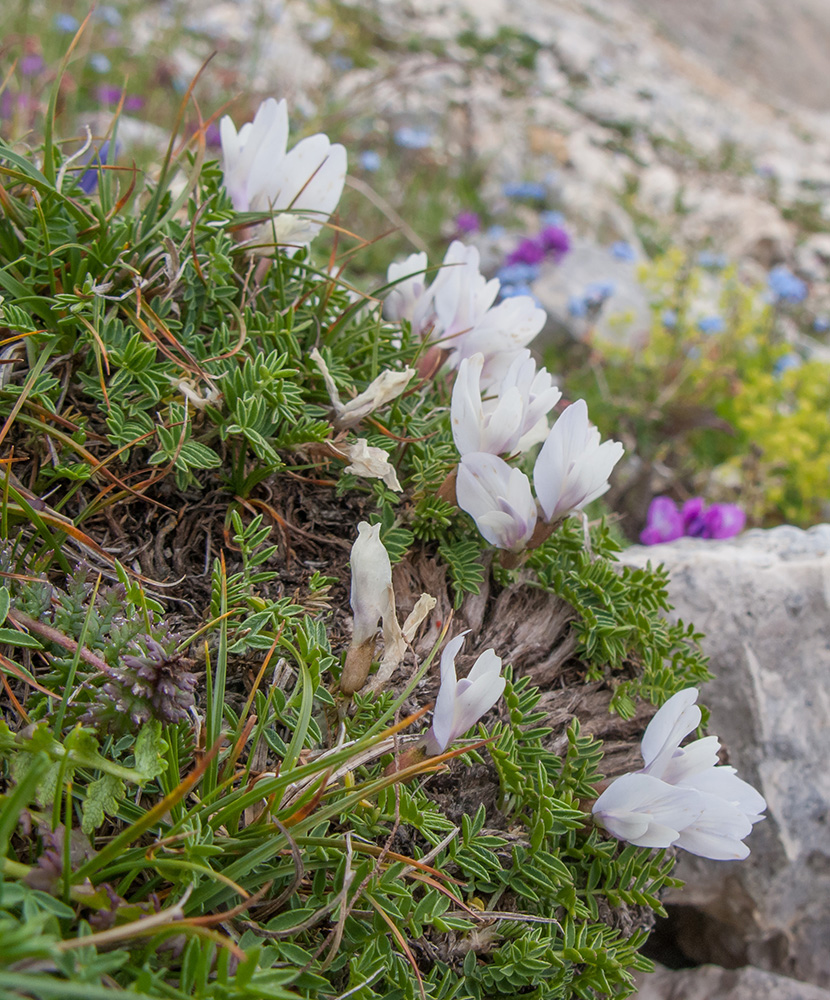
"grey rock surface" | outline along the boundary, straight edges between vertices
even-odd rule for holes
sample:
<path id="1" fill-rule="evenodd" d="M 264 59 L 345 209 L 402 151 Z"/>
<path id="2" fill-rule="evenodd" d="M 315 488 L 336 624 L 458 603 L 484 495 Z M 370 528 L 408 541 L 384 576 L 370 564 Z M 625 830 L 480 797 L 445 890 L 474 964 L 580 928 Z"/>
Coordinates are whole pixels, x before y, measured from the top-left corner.
<path id="1" fill-rule="evenodd" d="M 830 1000 L 830 992 L 819 987 L 750 967 L 727 969 L 709 965 L 685 970 L 671 970 L 659 966 L 654 974 L 643 977 L 639 990 L 635 996 L 636 1000 Z"/>
<path id="2" fill-rule="evenodd" d="M 830 524 L 804 531 L 790 526 L 748 532 L 736 539 L 721 542 L 687 539 L 648 548 L 634 547 L 623 554 L 627 564 L 663 563 L 671 573 L 670 596 L 677 618 L 692 622 L 707 635 L 703 642 L 715 679 L 704 687 L 701 700 L 711 709 L 710 731 L 720 736 L 732 765 L 764 794 L 768 804 L 767 819 L 755 827 L 748 842 L 752 853 L 745 862 L 725 863 L 681 855 L 678 872 L 687 885 L 666 899 L 707 917 L 678 922 L 679 945 L 694 959 L 746 963 L 827 988 L 830 984 L 830 774 Z"/>

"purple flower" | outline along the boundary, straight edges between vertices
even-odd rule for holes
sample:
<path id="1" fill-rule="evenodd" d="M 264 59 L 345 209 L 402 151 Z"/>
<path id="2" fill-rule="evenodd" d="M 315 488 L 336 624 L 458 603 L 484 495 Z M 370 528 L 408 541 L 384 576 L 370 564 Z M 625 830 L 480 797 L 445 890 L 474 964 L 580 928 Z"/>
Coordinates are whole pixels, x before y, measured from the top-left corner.
<path id="1" fill-rule="evenodd" d="M 657 496 L 652 499 L 648 509 L 646 526 L 640 536 L 641 543 L 645 545 L 651 545 L 675 540 L 684 534 L 684 520 L 676 505 L 668 496 Z"/>
<path id="2" fill-rule="evenodd" d="M 551 256 L 557 261 L 569 251 L 570 247 L 570 239 L 568 234 L 564 229 L 557 225 L 549 225 L 544 227 L 539 235 L 538 239 L 547 254 Z"/>
<path id="3" fill-rule="evenodd" d="M 769 272 L 768 279 L 768 287 L 775 301 L 796 304 L 801 302 L 807 297 L 808 291 L 807 284 L 783 265 L 778 265 Z"/>
<path id="4" fill-rule="evenodd" d="M 705 523 L 704 519 L 705 505 L 702 497 L 695 497 L 684 502 L 681 510 L 681 514 L 683 526 L 683 533 L 690 537 L 704 537 Z"/>
<path id="5" fill-rule="evenodd" d="M 92 194 L 95 190 L 98 184 L 101 165 L 108 162 L 116 156 L 118 150 L 114 150 L 112 158 L 110 155 L 111 146 L 108 140 L 101 145 L 100 150 L 95 151 L 92 155 L 89 161 L 90 166 L 83 173 L 78 181 L 78 187 L 87 194 Z"/>
<path id="6" fill-rule="evenodd" d="M 480 220 L 479 216 L 476 212 L 469 210 L 462 210 L 456 217 L 455 222 L 456 232 L 461 236 L 465 236 L 480 231 Z"/>
<path id="7" fill-rule="evenodd" d="M 539 240 L 531 238 L 524 238 L 519 244 L 507 257 L 505 263 L 509 266 L 513 264 L 520 263 L 532 265 L 538 264 L 545 258 L 545 249 Z"/>
<path id="8" fill-rule="evenodd" d="M 652 500 L 648 510 L 646 526 L 640 536 L 641 544 L 650 545 L 672 541 L 683 536 L 710 539 L 726 539 L 739 534 L 745 527 L 746 515 L 738 505 L 716 503 L 707 508 L 702 497 L 694 497 L 684 502 L 681 509 L 667 496 L 658 496 Z"/>
<path id="9" fill-rule="evenodd" d="M 740 507 L 734 504 L 713 504 L 704 514 L 705 527 L 702 537 L 714 539 L 724 539 L 733 537 L 743 531 L 746 521 L 746 515 Z"/>
<path id="10" fill-rule="evenodd" d="M 31 77 L 40 73 L 44 66 L 43 57 L 39 54 L 30 54 L 21 58 L 19 65 L 20 72 L 25 76 Z"/>

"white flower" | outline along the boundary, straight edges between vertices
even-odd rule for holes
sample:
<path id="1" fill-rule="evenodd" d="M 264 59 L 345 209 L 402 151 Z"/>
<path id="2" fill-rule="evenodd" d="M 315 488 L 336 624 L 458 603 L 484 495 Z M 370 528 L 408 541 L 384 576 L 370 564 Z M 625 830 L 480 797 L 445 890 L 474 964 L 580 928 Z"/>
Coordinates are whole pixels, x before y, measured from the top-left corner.
<path id="1" fill-rule="evenodd" d="M 245 124 L 237 131 L 230 117 L 224 116 L 220 122 L 224 183 L 237 212 L 271 213 L 275 218 L 257 228 L 257 240 L 275 241 L 290 255 L 311 241 L 337 206 L 344 186 L 346 173 L 346 152 L 341 144 L 332 144 L 323 133 L 304 138 L 287 153 L 288 117 L 286 102 L 269 98 L 261 104 L 252 122 Z"/>
<path id="2" fill-rule="evenodd" d="M 641 743 L 644 768 L 616 779 L 596 801 L 593 811 L 599 822 L 615 836 L 643 847 L 666 847 L 673 844 L 694 854 L 717 860 L 741 860 L 750 853 L 743 841 L 766 808 L 765 800 L 752 786 L 738 778 L 734 768 L 718 764 L 719 742 L 715 736 L 698 739 L 682 749 L 679 744 L 700 723 L 701 713 L 696 704 L 698 690 L 691 688 L 679 692 L 665 703 L 650 722 Z"/>
<path id="3" fill-rule="evenodd" d="M 505 680 L 500 674 L 502 662 L 492 649 L 488 649 L 479 656 L 467 677 L 459 681 L 456 676 L 455 659 L 463 644 L 467 631 L 447 643 L 441 658 L 441 683 L 433 714 L 433 724 L 426 737 L 426 749 L 429 754 L 441 753 L 456 739 L 466 732 L 495 705 L 505 689 Z"/>
<path id="4" fill-rule="evenodd" d="M 385 300 L 384 313 L 392 321 L 403 319 L 413 320 L 416 305 L 423 296 L 426 289 L 426 271 L 428 264 L 426 252 L 413 253 L 402 262 L 394 262 L 389 265 L 387 273 L 387 282 L 394 285 Z"/>
<path id="5" fill-rule="evenodd" d="M 401 492 L 402 488 L 397 476 L 396 471 L 389 461 L 388 454 L 381 448 L 368 445 L 368 440 L 359 437 L 354 443 L 341 445 L 338 449 L 350 463 L 344 471 L 358 476 L 381 479 L 390 489 L 396 492 Z"/>
<path id="6" fill-rule="evenodd" d="M 614 441 L 607 441 L 601 444 L 599 431 L 589 423 L 585 400 L 577 400 L 568 407 L 555 423 L 541 450 L 534 467 L 534 483 L 537 496 L 547 521 L 552 522 L 584 506 L 605 493 L 609 487 L 608 477 L 624 451 L 622 444 Z"/>
<path id="7" fill-rule="evenodd" d="M 324 360 L 317 349 L 313 348 L 309 354 L 323 377 L 335 414 L 335 422 L 339 428 L 350 428 L 382 406 L 398 397 L 404 391 L 416 372 L 414 368 L 406 368 L 401 371 L 387 369 L 377 376 L 364 391 L 346 404 L 342 403 L 335 383 Z"/>
<path id="8" fill-rule="evenodd" d="M 456 497 L 459 506 L 473 517 L 482 536 L 494 546 L 516 552 L 523 550 L 534 531 L 537 518 L 537 508 L 527 476 L 518 469 L 512 468 L 496 455 L 474 452 L 463 456 L 458 468 L 456 486 Z"/>
<path id="9" fill-rule="evenodd" d="M 480 353 L 461 361 L 452 394 L 451 423 L 454 440 L 459 453 L 484 452 L 496 455 L 513 452 L 533 443 L 532 436 L 536 434 L 540 423 L 547 427 L 546 415 L 562 396 L 545 369 L 538 371 L 529 351 L 524 350 L 516 357 L 505 374 L 495 394 L 482 401 L 481 376 L 485 357 Z"/>
<path id="10" fill-rule="evenodd" d="M 382 620 L 385 651 L 406 646 L 397 620 L 390 559 L 380 537 L 380 524 L 371 526 L 365 521 L 358 524 L 358 537 L 352 548 L 350 560 L 352 578 L 350 600 L 353 616 L 353 636 L 341 677 L 341 689 L 347 694 L 352 694 L 365 684 L 371 668 L 378 622 Z"/>
<path id="11" fill-rule="evenodd" d="M 676 842 L 682 830 L 698 819 L 704 809 L 698 798 L 640 771 L 618 777 L 598 798 L 593 808 L 593 816 L 614 836 L 640 847 L 664 848 Z"/>
<path id="12" fill-rule="evenodd" d="M 501 379 L 520 351 L 530 343 L 544 326 L 546 315 L 531 296 L 513 296 L 487 310 L 465 335 L 442 345 L 452 349 L 448 362 L 451 367 L 457 367 L 463 359 L 477 353 L 484 354 L 483 383 L 489 386 Z"/>

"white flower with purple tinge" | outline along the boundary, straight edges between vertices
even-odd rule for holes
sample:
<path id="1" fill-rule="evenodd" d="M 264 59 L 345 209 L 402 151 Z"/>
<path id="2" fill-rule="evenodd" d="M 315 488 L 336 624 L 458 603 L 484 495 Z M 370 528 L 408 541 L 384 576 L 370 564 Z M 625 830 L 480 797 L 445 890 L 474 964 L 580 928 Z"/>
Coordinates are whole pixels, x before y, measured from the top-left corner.
<path id="1" fill-rule="evenodd" d="M 513 468 L 497 456 L 485 453 L 471 453 L 463 456 L 458 467 L 456 485 L 456 497 L 459 506 L 473 517 L 482 536 L 495 547 L 517 552 L 525 548 L 533 533 L 537 519 L 537 509 L 528 478 L 521 470 Z"/>
<path id="2" fill-rule="evenodd" d="M 311 241 L 337 206 L 344 186 L 346 173 L 346 152 L 341 144 L 332 144 L 325 134 L 316 134 L 303 139 L 287 152 L 288 116 L 286 101 L 269 98 L 260 105 L 252 122 L 246 123 L 237 131 L 230 117 L 224 116 L 220 123 L 224 184 L 237 212 L 272 213 L 273 219 L 257 228 L 257 241 L 275 241 L 289 256 Z"/>
<path id="3" fill-rule="evenodd" d="M 734 768 L 718 764 L 719 743 L 716 737 L 706 737 L 680 748 L 681 741 L 700 724 L 701 714 L 697 704 L 698 690 L 691 688 L 679 692 L 667 701 L 649 723 L 641 743 L 644 768 L 617 778 L 598 798 L 593 808 L 595 819 L 613 835 L 637 846 L 663 848 L 674 845 L 697 855 L 717 860 L 743 859 L 750 853 L 743 841 L 766 808 L 765 800 L 752 786 L 738 778 Z"/>
<path id="4" fill-rule="evenodd" d="M 482 400 L 481 378 L 484 365 L 484 357 L 481 352 L 461 361 L 452 394 L 451 415 L 452 432 L 457 449 L 462 456 L 472 452 L 485 452 L 496 455 L 520 451 L 543 439 L 547 432 L 547 415 L 561 397 L 561 392 L 552 383 L 551 375 L 544 368 L 538 371 L 529 351 L 524 349 L 515 358 L 495 391 Z"/>
<path id="5" fill-rule="evenodd" d="M 413 253 L 402 262 L 393 262 L 388 266 L 387 277 L 388 283 L 393 286 L 386 299 L 384 311 L 387 318 L 394 321 L 406 319 L 412 323 L 414 331 L 420 335 L 423 331 L 415 328 L 415 310 L 425 295 L 427 281 L 426 272 L 428 264 L 426 252 Z"/>
<path id="6" fill-rule="evenodd" d="M 425 738 L 425 749 L 432 755 L 443 752 L 451 743 L 466 732 L 497 703 L 505 688 L 505 678 L 500 675 L 502 662 L 493 649 L 488 649 L 479 656 L 467 677 L 458 681 L 455 668 L 455 659 L 462 647 L 467 631 L 447 643 L 441 658 L 441 683 L 433 714 L 433 724 Z"/>
<path id="7" fill-rule="evenodd" d="M 555 423 L 541 450 L 534 467 L 534 482 L 536 494 L 547 521 L 551 523 L 583 507 L 606 492 L 609 487 L 608 477 L 624 451 L 622 444 L 615 441 L 600 442 L 600 433 L 588 420 L 587 406 L 584 400 L 577 400 L 568 407 Z"/>

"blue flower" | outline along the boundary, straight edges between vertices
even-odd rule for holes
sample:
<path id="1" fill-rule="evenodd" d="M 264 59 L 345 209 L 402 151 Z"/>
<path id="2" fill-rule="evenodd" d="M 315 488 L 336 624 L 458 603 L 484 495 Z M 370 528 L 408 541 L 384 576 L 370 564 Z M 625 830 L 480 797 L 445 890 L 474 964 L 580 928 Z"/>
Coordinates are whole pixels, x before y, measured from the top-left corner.
<path id="1" fill-rule="evenodd" d="M 520 262 L 515 262 L 504 266 L 497 271 L 497 276 L 500 282 L 505 285 L 527 284 L 533 281 L 538 277 L 539 271 L 538 265 L 531 264 Z"/>
<path id="2" fill-rule="evenodd" d="M 394 134 L 394 140 L 397 145 L 403 148 L 417 150 L 428 148 L 432 143 L 433 138 L 432 133 L 429 129 L 421 127 L 404 126 L 396 130 Z"/>
<path id="3" fill-rule="evenodd" d="M 526 284 L 518 283 L 516 284 L 507 284 L 502 286 L 499 292 L 501 299 L 519 296 L 533 296 L 532 289 Z"/>
<path id="4" fill-rule="evenodd" d="M 334 53 L 329 58 L 329 62 L 331 66 L 336 72 L 343 73 L 350 71 L 354 65 L 353 60 L 348 56 L 341 53 Z"/>
<path id="5" fill-rule="evenodd" d="M 671 309 L 666 309 L 662 314 L 661 319 L 663 326 L 669 329 L 673 329 L 677 326 L 678 318 L 676 311 Z"/>
<path id="6" fill-rule="evenodd" d="M 827 332 L 830 328 L 830 319 L 826 316 L 816 316 L 813 322 L 813 328 L 814 332 L 821 333 Z"/>
<path id="7" fill-rule="evenodd" d="M 570 295 L 568 303 L 568 311 L 571 316 L 577 318 L 584 318 L 587 314 L 587 304 L 584 297 L 579 295 Z"/>
<path id="8" fill-rule="evenodd" d="M 562 212 L 550 210 L 540 212 L 539 219 L 543 227 L 554 227 L 563 228 L 565 225 L 565 218 Z"/>
<path id="9" fill-rule="evenodd" d="M 702 318 L 697 322 L 698 329 L 705 334 L 713 334 L 723 332 L 725 326 L 723 318 L 717 315 L 714 315 Z"/>
<path id="10" fill-rule="evenodd" d="M 95 9 L 95 18 L 103 22 L 112 27 L 118 27 L 122 22 L 122 16 L 118 10 L 112 5 L 102 5 Z"/>
<path id="11" fill-rule="evenodd" d="M 726 267 L 727 261 L 725 255 L 709 251 L 701 251 L 698 255 L 697 261 L 699 266 L 716 270 L 721 270 Z"/>
<path id="12" fill-rule="evenodd" d="M 545 185 L 539 182 L 527 181 L 509 182 L 503 185 L 503 192 L 506 197 L 517 200 L 543 201 L 548 191 Z"/>
<path id="13" fill-rule="evenodd" d="M 774 374 L 779 376 L 787 371 L 799 368 L 802 364 L 802 358 L 796 352 L 790 352 L 778 358 L 774 364 L 773 369 Z"/>
<path id="14" fill-rule="evenodd" d="M 90 165 L 79 178 L 78 183 L 79 188 L 87 194 L 92 194 L 95 190 L 98 184 L 100 171 L 100 166 L 104 163 L 108 163 L 115 157 L 110 155 L 111 145 L 108 140 L 101 145 L 100 150 L 95 151 L 92 155 L 89 160 Z M 117 156 L 117 150 L 113 151 Z"/>
<path id="15" fill-rule="evenodd" d="M 635 250 L 629 242 L 623 240 L 615 242 L 611 247 L 610 250 L 613 257 L 619 260 L 631 262 L 635 261 L 637 256 Z"/>
<path id="16" fill-rule="evenodd" d="M 89 58 L 89 64 L 94 71 L 100 74 L 106 74 L 111 68 L 111 63 L 108 57 L 101 53 L 92 53 Z"/>
<path id="17" fill-rule="evenodd" d="M 76 33 L 79 27 L 79 22 L 73 15 L 66 13 L 57 13 L 53 19 L 53 25 L 60 33 Z"/>
<path id="18" fill-rule="evenodd" d="M 359 163 L 362 169 L 368 172 L 375 172 L 380 169 L 382 161 L 380 155 L 374 150 L 365 150 L 359 154 Z"/>
<path id="19" fill-rule="evenodd" d="M 600 305 L 614 294 L 616 290 L 616 283 L 611 280 L 604 280 L 593 282 L 586 286 L 584 293 L 584 297 L 588 306 L 595 306 Z"/>
<path id="20" fill-rule="evenodd" d="M 778 265 L 771 270 L 768 276 L 768 286 L 776 302 L 800 303 L 807 297 L 808 291 L 807 284 L 783 265 Z"/>

